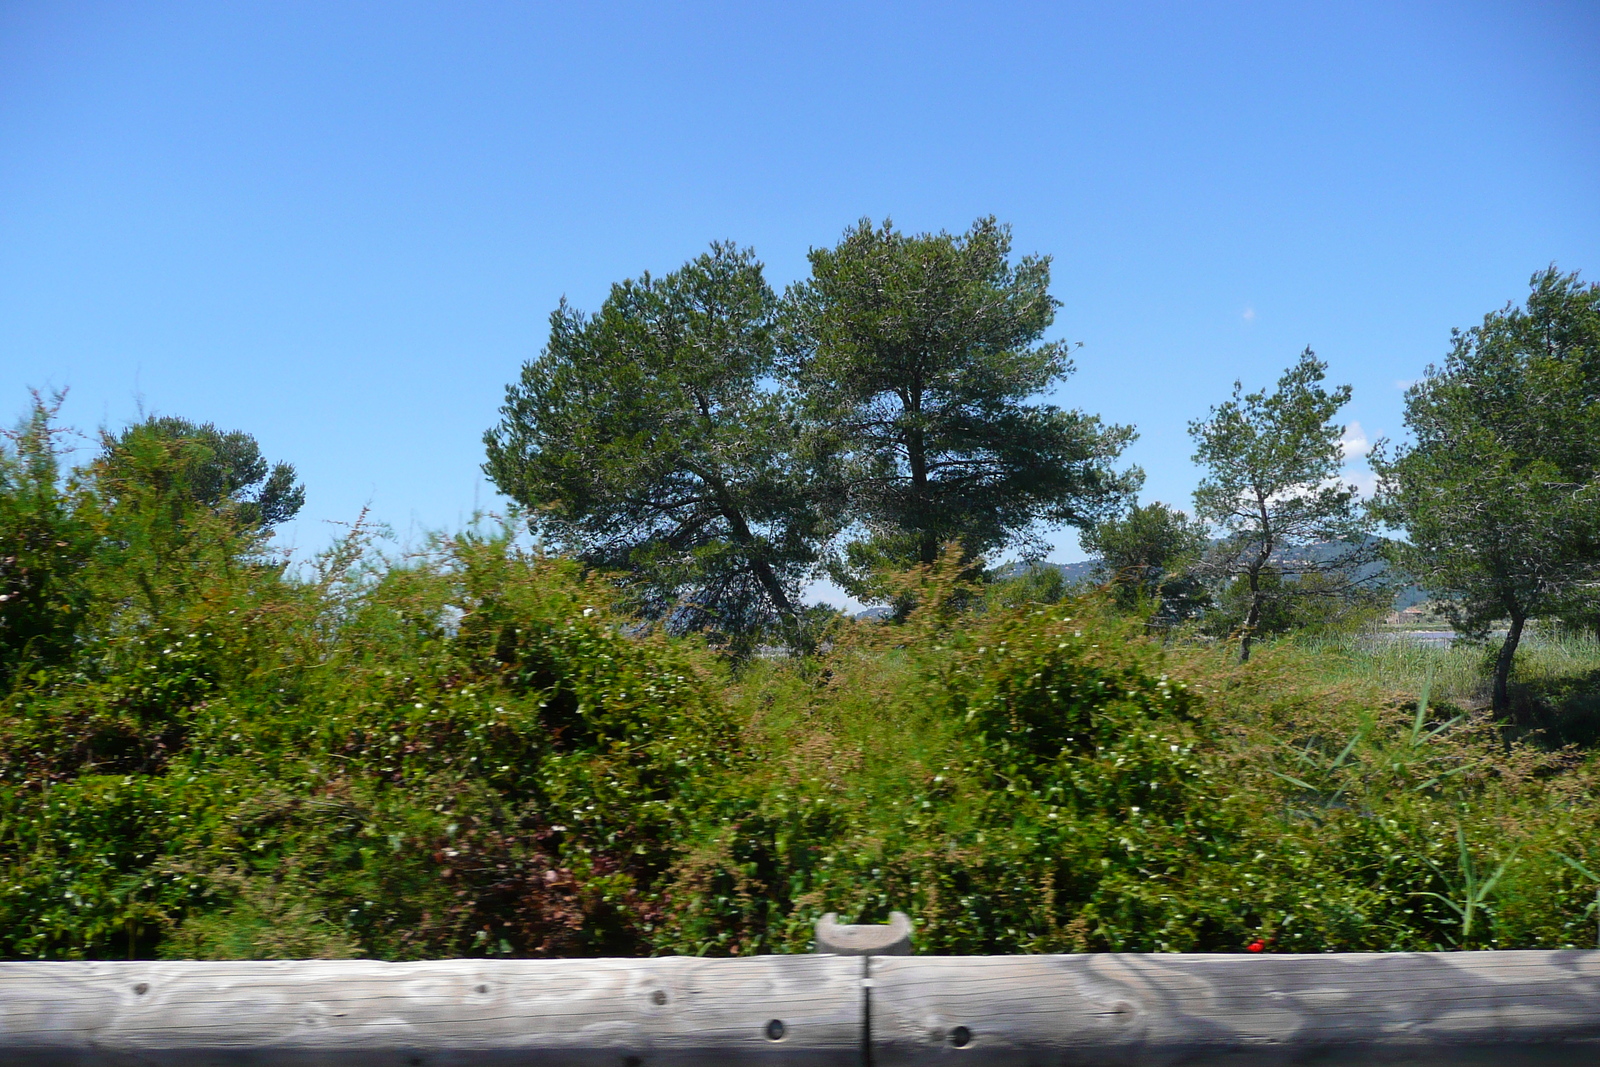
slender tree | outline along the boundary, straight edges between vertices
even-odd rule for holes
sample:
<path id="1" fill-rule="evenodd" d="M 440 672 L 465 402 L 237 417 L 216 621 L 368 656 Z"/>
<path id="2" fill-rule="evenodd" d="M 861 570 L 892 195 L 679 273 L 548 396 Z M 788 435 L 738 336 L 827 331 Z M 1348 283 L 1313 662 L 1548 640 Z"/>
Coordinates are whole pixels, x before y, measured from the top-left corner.
<path id="1" fill-rule="evenodd" d="M 1012 263 L 1010 229 L 987 217 L 963 234 L 903 235 L 887 220 L 879 227 L 864 219 L 834 247 L 811 250 L 811 275 L 787 293 L 786 370 L 804 400 L 812 435 L 843 456 L 850 488 L 849 515 L 859 529 L 845 571 L 857 579 L 876 562 L 932 565 L 946 542 L 960 541 L 969 558 L 1009 544 L 1040 549 L 1039 531 L 1056 524 L 1088 525 L 1118 508 L 1141 480 L 1138 470 L 1117 472 L 1112 464 L 1135 434 L 1131 428 L 1104 424 L 1096 417 L 1038 402 L 1040 396 L 1073 371 L 1065 343 L 1043 341 L 1059 303 L 1049 295 L 1049 258 L 1028 255 Z"/>
<path id="2" fill-rule="evenodd" d="M 1372 464 L 1382 478 L 1374 514 L 1407 532 L 1408 541 L 1394 547 L 1399 560 L 1418 583 L 1442 599 L 1459 630 L 1483 637 L 1497 620 L 1509 623 L 1495 663 L 1492 700 L 1499 713 L 1509 709 L 1509 681 L 1516 651 L 1529 619 L 1594 609 L 1600 584 L 1600 287 L 1551 267 L 1533 276 L 1526 308 L 1507 305 L 1470 330 L 1454 332 L 1451 354 L 1407 392 L 1405 421 L 1415 441 L 1399 448 L 1381 447 Z"/>
<path id="3" fill-rule="evenodd" d="M 626 574 L 643 610 L 678 629 L 709 628 L 746 642 L 774 622 L 794 638 L 802 612 L 797 596 L 826 536 L 817 469 L 801 451 L 789 396 L 774 386 L 773 294 L 752 251 L 718 243 L 711 250 L 664 277 L 644 276 L 615 285 L 600 311 L 591 317 L 562 303 L 552 315 L 549 342 L 508 390 L 499 425 L 485 435 L 488 457 L 484 470 L 503 492 L 529 509 L 529 522 L 551 545 L 594 566 Z"/>
<path id="4" fill-rule="evenodd" d="M 1193 459 L 1207 471 L 1194 495 L 1196 516 L 1219 527 L 1223 538 L 1208 555 L 1203 568 L 1224 587 L 1239 578 L 1244 584 L 1245 613 L 1241 628 L 1240 660 L 1246 662 L 1269 601 L 1300 595 L 1351 596 L 1373 579 L 1372 549 L 1356 499 L 1356 487 L 1341 481 L 1343 427 L 1335 418 L 1352 393 L 1349 385 L 1324 389 L 1326 366 L 1308 347 L 1279 380 L 1275 391 L 1246 393 L 1236 380 L 1231 399 L 1188 427 L 1197 447 Z M 1304 552 L 1306 545 L 1341 541 L 1337 552 Z"/>

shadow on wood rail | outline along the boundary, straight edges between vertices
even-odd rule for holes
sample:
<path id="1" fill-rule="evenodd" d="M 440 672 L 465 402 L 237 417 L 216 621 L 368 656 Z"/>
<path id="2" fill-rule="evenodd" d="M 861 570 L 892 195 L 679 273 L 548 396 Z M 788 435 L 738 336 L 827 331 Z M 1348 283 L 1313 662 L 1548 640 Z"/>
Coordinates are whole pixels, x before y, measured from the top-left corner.
<path id="1" fill-rule="evenodd" d="M 1600 951 L 1508 951 L 1416 954 L 1220 955 L 1099 954 L 1013 957 L 943 957 L 804 955 L 724 959 L 678 958 L 526 961 L 461 960 L 399 964 L 361 961 L 0 963 L 0 1064 L 11 1065 L 290 1065 L 685 1067 L 692 1064 L 845 1067 L 951 1064 L 960 1067 L 1189 1064 L 1600 1064 Z"/>

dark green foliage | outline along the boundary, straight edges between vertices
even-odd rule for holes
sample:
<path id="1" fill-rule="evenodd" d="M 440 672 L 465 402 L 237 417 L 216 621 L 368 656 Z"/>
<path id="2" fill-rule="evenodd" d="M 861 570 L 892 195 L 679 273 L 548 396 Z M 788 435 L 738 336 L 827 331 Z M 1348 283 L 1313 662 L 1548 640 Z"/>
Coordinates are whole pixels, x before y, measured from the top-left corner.
<path id="1" fill-rule="evenodd" d="M 1450 357 L 1407 392 L 1406 423 L 1416 442 L 1373 458 L 1383 481 L 1375 512 L 1384 520 L 1406 529 L 1409 541 L 1394 548 L 1398 560 L 1420 584 L 1443 598 L 1457 628 L 1482 637 L 1497 619 L 1510 622 L 1496 665 L 1493 699 L 1496 710 L 1510 709 L 1508 682 L 1518 643 L 1528 619 L 1553 616 L 1583 617 L 1595 611 L 1600 570 L 1600 285 L 1581 285 L 1576 274 L 1563 275 L 1552 267 L 1533 276 L 1526 308 L 1509 307 L 1486 316 L 1482 325 L 1455 335 Z"/>
<path id="2" fill-rule="evenodd" d="M 286 463 L 267 464 L 253 436 L 239 431 L 220 432 L 212 423 L 198 424 L 178 416 L 157 416 L 130 427 L 118 436 L 106 435 L 97 476 L 101 493 L 111 502 L 153 493 L 218 512 L 228 511 L 240 524 L 266 529 L 293 518 L 304 504 L 304 487 L 296 483 L 294 467 Z"/>
<path id="3" fill-rule="evenodd" d="M 1121 503 L 1140 480 L 1137 470 L 1118 473 L 1111 465 L 1134 435 L 1128 427 L 1102 425 L 1099 418 L 1034 401 L 1073 370 L 1065 343 L 1041 343 L 1059 305 L 1049 294 L 1049 259 L 1030 256 L 1010 262 L 1011 232 L 990 218 L 979 220 L 966 234 L 903 235 L 886 220 L 880 228 L 863 219 L 836 247 L 811 251 L 811 276 L 787 294 L 787 370 L 802 398 L 814 438 L 846 457 L 849 518 L 862 536 L 847 551 L 838 576 L 854 589 L 877 568 L 933 563 L 945 543 L 959 541 L 971 558 L 1010 544 L 1036 550 L 1038 532 L 1047 525 L 1091 523 Z"/>
<path id="4" fill-rule="evenodd" d="M 1201 628 L 1212 636 L 1223 637 L 1244 631 L 1253 604 L 1260 603 L 1250 633 L 1260 636 L 1284 634 L 1299 631 L 1325 637 L 1359 630 L 1374 623 L 1392 608 L 1392 587 L 1382 581 L 1381 573 L 1363 582 L 1350 581 L 1346 575 L 1296 569 L 1287 577 L 1270 562 L 1259 574 L 1253 591 L 1247 575 L 1237 576 L 1210 597 Z M 1345 546 L 1335 545 L 1325 546 L 1337 552 Z"/>
<path id="5" fill-rule="evenodd" d="M 864 221 L 835 248 L 812 250 L 812 276 L 789 291 L 780 309 L 752 252 L 724 244 L 658 280 L 648 275 L 615 286 L 599 313 L 591 317 L 562 305 L 552 316 L 550 342 L 508 390 L 500 424 L 486 435 L 488 475 L 527 510 L 532 526 L 550 545 L 599 569 L 628 574 L 636 610 L 678 632 L 706 630 L 746 653 L 776 632 L 793 648 L 810 648 L 818 624 L 799 604 L 798 591 L 827 555 L 832 573 L 854 594 L 883 600 L 872 576 L 918 562 L 930 566 L 946 543 L 959 541 L 972 561 L 1002 546 L 1037 553 L 1044 527 L 1092 521 L 1119 506 L 1141 477 L 1111 466 L 1134 433 L 1084 414 L 1032 402 L 1071 373 L 1066 345 L 1040 342 L 1058 306 L 1048 292 L 1049 260 L 1031 256 L 1011 264 L 1009 230 L 986 218 L 965 234 L 908 236 Z M 845 528 L 857 535 L 838 552 L 835 538 Z"/>
<path id="6" fill-rule="evenodd" d="M 598 314 L 590 317 L 563 304 L 551 317 L 551 337 L 541 356 L 525 365 L 519 382 L 509 387 L 499 426 L 487 434 L 487 472 L 501 490 L 528 508 L 529 521 L 550 545 L 593 566 L 628 574 L 638 607 L 647 617 L 666 619 L 675 631 L 706 629 L 746 643 L 776 622 L 792 641 L 801 631 L 798 591 L 827 535 L 823 480 L 800 446 L 788 397 L 771 386 L 775 355 L 772 327 L 775 299 L 752 252 L 721 244 L 663 278 L 643 277 L 616 285 Z"/>
<path id="7" fill-rule="evenodd" d="M 1353 485 L 1341 482 L 1343 427 L 1335 417 L 1351 396 L 1351 387 L 1323 388 L 1326 366 L 1308 347 L 1279 380 L 1275 391 L 1245 394 L 1236 380 L 1232 398 L 1188 427 L 1197 447 L 1194 460 L 1207 470 L 1194 495 L 1197 518 L 1217 526 L 1223 539 L 1208 553 L 1201 570 L 1225 590 L 1236 578 L 1243 581 L 1245 606 L 1239 628 L 1241 661 L 1246 661 L 1271 601 L 1303 596 L 1359 598 L 1380 573 L 1369 566 L 1377 548 L 1366 536 Z M 1306 546 L 1338 542 L 1338 552 L 1305 552 Z"/>
<path id="8" fill-rule="evenodd" d="M 1124 515 L 1104 520 L 1081 532 L 1083 550 L 1100 558 L 1099 579 L 1113 583 L 1115 599 L 1125 611 L 1147 604 L 1155 617 L 1167 623 L 1195 617 L 1206 606 L 1207 598 L 1202 582 L 1190 570 L 1199 561 L 1209 542 L 1207 526 L 1158 501 L 1147 505 L 1135 505 Z"/>

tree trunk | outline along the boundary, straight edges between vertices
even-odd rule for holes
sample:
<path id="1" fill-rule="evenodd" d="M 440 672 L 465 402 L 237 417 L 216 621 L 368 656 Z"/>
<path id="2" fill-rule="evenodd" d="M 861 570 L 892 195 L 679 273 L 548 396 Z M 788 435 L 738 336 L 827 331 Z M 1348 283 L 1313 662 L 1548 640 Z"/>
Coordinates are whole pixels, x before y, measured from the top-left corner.
<path id="1" fill-rule="evenodd" d="M 799 641 L 798 612 L 769 563 L 755 554 L 756 539 L 719 470 L 713 467 L 708 470 L 696 472 L 714 493 L 718 509 L 729 524 L 734 539 L 745 551 L 746 562 L 792 640 Z M 694 397 L 704 425 L 710 430 L 715 429 L 708 397 L 696 392 Z"/>
<path id="2" fill-rule="evenodd" d="M 921 428 L 914 428 L 907 435 L 907 453 L 913 490 L 914 512 L 920 521 L 926 523 L 929 517 L 928 483 L 924 436 Z M 932 530 L 924 529 L 919 536 L 919 561 L 924 564 L 933 564 L 937 558 L 939 548 L 937 536 Z"/>
<path id="3" fill-rule="evenodd" d="M 1242 630 L 1240 654 L 1240 664 L 1248 662 L 1253 636 L 1261 615 L 1261 595 L 1259 581 L 1259 570 L 1253 569 L 1248 572 L 1251 595 L 1250 605 Z"/>
<path id="4" fill-rule="evenodd" d="M 729 508 L 724 513 L 724 517 L 728 520 L 735 539 L 747 552 L 746 558 L 752 572 L 763 589 L 776 612 L 787 622 L 794 622 L 798 613 L 782 584 L 768 562 L 754 554 L 755 538 L 741 514 L 735 509 Z"/>
<path id="5" fill-rule="evenodd" d="M 798 635 L 798 611 L 769 563 L 756 554 L 756 539 L 727 486 L 716 473 L 707 472 L 701 475 L 716 495 L 718 509 L 728 524 L 733 538 L 745 551 L 746 563 L 792 638 Z"/>
<path id="6" fill-rule="evenodd" d="M 779 615 L 788 622 L 793 622 L 797 616 L 797 611 L 771 567 L 765 560 L 751 559 L 750 564 L 755 575 Z"/>
<path id="7" fill-rule="evenodd" d="M 940 546 L 936 532 L 926 527 L 931 517 L 931 504 L 929 497 L 925 432 L 920 423 L 922 407 L 922 394 L 919 382 L 914 382 L 902 397 L 905 410 L 912 418 L 912 424 L 907 429 L 904 439 L 912 489 L 912 513 L 918 523 L 923 525 L 918 542 L 918 561 L 929 566 L 936 561 Z"/>
<path id="8" fill-rule="evenodd" d="M 1510 628 L 1497 657 L 1493 685 L 1492 707 L 1495 715 L 1505 715 L 1510 707 L 1508 688 L 1508 682 L 1516 651 L 1524 629 L 1525 617 L 1517 613 L 1512 613 Z"/>

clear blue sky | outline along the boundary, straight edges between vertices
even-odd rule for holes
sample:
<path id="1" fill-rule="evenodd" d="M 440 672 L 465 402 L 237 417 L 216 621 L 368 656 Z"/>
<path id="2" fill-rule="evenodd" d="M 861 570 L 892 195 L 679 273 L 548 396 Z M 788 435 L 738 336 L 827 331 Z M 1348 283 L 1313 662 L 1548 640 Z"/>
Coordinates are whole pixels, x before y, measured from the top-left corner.
<path id="1" fill-rule="evenodd" d="M 31 3 L 0 2 L 0 412 L 21 414 L 28 386 L 72 388 L 65 418 L 85 428 L 122 425 L 143 408 L 246 430 L 303 474 L 309 503 L 289 535 L 304 552 L 366 504 L 400 533 L 454 526 L 494 496 L 479 474 L 480 437 L 521 363 L 537 351 L 558 298 L 592 309 L 619 278 L 671 268 L 722 237 L 755 246 L 779 286 L 801 274 L 808 246 L 830 243 L 857 217 L 891 215 L 905 230 L 959 229 L 990 212 L 1013 224 L 1018 249 L 1054 255 L 1059 337 L 1083 341 L 1077 374 L 1055 398 L 1141 429 L 1129 458 L 1148 469 L 1147 498 L 1185 504 L 1196 479 L 1184 424 L 1226 396 L 1233 378 L 1267 384 L 1310 343 L 1356 391 L 1348 416 L 1369 437 L 1401 433 L 1399 387 L 1445 353 L 1450 331 L 1525 293 L 1528 275 L 1551 262 L 1600 278 L 1600 3 L 954 4 Z M 1070 531 L 1055 559 L 1081 558 Z"/>

